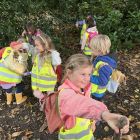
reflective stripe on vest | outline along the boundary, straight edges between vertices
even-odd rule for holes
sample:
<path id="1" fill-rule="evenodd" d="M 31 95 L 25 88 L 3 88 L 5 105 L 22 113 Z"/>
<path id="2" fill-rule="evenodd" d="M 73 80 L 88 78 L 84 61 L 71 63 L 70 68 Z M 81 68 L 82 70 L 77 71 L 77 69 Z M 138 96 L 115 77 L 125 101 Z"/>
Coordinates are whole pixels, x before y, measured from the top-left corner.
<path id="1" fill-rule="evenodd" d="M 91 126 L 90 128 L 91 123 L 89 119 L 80 118 L 76 118 L 76 125 L 72 128 L 67 130 L 63 128 L 60 129 L 59 136 L 59 140 L 94 140 L 93 132 L 92 131 Z"/>
<path id="2" fill-rule="evenodd" d="M 8 69 L 3 63 L 4 59 L 8 56 L 11 51 L 11 47 L 7 47 L 2 55 L 2 59 L 0 61 L 0 80 L 4 82 L 15 83 L 20 83 L 22 79 L 22 76 L 17 74 L 17 73 L 14 72 Z"/>
<path id="3" fill-rule="evenodd" d="M 38 61 L 37 57 L 36 57 L 34 65 L 33 65 L 31 77 L 32 83 L 32 88 L 33 90 L 48 91 L 54 91 L 55 86 L 57 81 L 57 77 L 53 69 L 52 64 L 47 61 L 46 61 L 40 69 L 38 67 Z"/>
<path id="4" fill-rule="evenodd" d="M 85 46 L 83 51 L 85 55 L 92 55 L 92 51 L 87 45 Z"/>
<path id="5" fill-rule="evenodd" d="M 95 93 L 97 94 L 95 95 L 99 94 L 104 94 L 104 93 L 106 90 L 106 86 L 100 86 L 92 83 L 92 89 L 91 90 L 92 94 Z M 98 76 L 99 75 L 98 70 L 99 66 L 105 63 L 101 61 L 100 61 L 96 64 L 95 69 L 93 73 L 93 75 Z M 99 96 L 100 96 L 101 95 L 99 95 Z"/>

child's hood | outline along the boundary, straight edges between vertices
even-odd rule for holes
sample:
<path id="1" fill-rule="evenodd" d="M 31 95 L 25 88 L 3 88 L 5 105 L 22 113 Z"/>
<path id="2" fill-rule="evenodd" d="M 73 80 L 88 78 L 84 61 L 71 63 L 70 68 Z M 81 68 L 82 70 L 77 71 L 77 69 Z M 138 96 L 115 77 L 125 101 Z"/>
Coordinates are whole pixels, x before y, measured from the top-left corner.
<path id="1" fill-rule="evenodd" d="M 95 61 L 93 63 L 94 67 L 99 61 L 102 61 L 108 63 L 114 70 L 117 66 L 117 61 L 115 57 L 110 54 L 106 55 L 96 57 Z"/>

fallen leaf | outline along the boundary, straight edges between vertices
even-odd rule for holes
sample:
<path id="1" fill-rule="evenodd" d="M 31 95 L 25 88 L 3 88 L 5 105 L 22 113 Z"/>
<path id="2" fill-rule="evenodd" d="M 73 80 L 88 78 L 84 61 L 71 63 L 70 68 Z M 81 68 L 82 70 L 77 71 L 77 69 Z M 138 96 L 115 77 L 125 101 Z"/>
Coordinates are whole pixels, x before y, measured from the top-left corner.
<path id="1" fill-rule="evenodd" d="M 39 132 L 43 132 L 47 127 L 48 126 L 46 121 L 44 121 L 43 125 L 40 127 Z"/>
<path id="2" fill-rule="evenodd" d="M 28 140 L 30 139 L 26 136 L 23 136 L 21 140 Z"/>
<path id="3" fill-rule="evenodd" d="M 137 138 L 139 136 L 135 133 L 129 134 L 134 137 L 132 138 Z"/>
<path id="4" fill-rule="evenodd" d="M 128 118 L 129 120 L 130 121 L 134 121 L 135 117 L 131 115 L 130 114 Z"/>
<path id="5" fill-rule="evenodd" d="M 123 135 L 122 137 L 121 135 L 121 140 L 134 140 L 133 137 L 134 136 L 128 135 Z"/>
<path id="6" fill-rule="evenodd" d="M 11 140 L 12 138 L 11 134 L 8 133 L 7 136 L 7 140 Z"/>
<path id="7" fill-rule="evenodd" d="M 109 127 L 107 126 L 104 127 L 105 132 L 108 132 L 109 131 Z"/>
<path id="8" fill-rule="evenodd" d="M 25 137 L 26 136 L 33 134 L 33 132 L 31 131 L 26 131 L 25 133 Z"/>
<path id="9" fill-rule="evenodd" d="M 106 137 L 108 138 L 103 138 L 103 140 L 112 140 L 112 138 L 110 137 Z"/>
<path id="10" fill-rule="evenodd" d="M 20 132 L 14 132 L 12 135 L 12 137 L 16 137 L 20 135 L 23 131 L 18 131 Z"/>
<path id="11" fill-rule="evenodd" d="M 3 132 L 3 130 L 1 126 L 0 128 L 0 132 Z"/>
<path id="12" fill-rule="evenodd" d="M 14 114 L 20 110 L 19 108 L 15 108 L 11 110 L 11 113 Z"/>
<path id="13" fill-rule="evenodd" d="M 28 118 L 27 114 L 24 118 L 26 121 Z"/>
<path id="14" fill-rule="evenodd" d="M 136 122 L 135 124 L 138 129 L 140 129 L 140 122 Z"/>
<path id="15" fill-rule="evenodd" d="M 128 112 L 126 111 L 128 110 L 120 106 L 117 106 L 118 109 L 124 112 Z"/>
<path id="16" fill-rule="evenodd" d="M 135 93 L 139 93 L 139 89 L 135 89 L 134 91 Z"/>

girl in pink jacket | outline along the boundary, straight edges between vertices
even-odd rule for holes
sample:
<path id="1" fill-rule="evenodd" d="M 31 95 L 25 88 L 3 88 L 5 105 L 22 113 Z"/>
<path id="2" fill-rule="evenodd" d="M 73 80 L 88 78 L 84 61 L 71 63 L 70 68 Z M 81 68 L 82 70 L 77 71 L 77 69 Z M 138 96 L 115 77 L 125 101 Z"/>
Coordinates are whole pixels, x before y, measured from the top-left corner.
<path id="1" fill-rule="evenodd" d="M 117 133 L 119 133 L 119 128 L 117 127 L 118 121 L 119 123 L 120 118 L 124 117 L 126 119 L 126 123 L 120 131 L 122 132 L 120 133 L 127 133 L 129 130 L 129 123 L 128 119 L 124 116 L 118 114 L 112 113 L 110 113 L 106 106 L 102 103 L 97 101 L 90 98 L 90 92 L 91 86 L 89 82 L 90 80 L 90 76 L 92 72 L 92 65 L 86 56 L 85 56 L 81 54 L 75 54 L 70 57 L 66 63 L 64 76 L 63 83 L 59 88 L 60 91 L 59 96 L 59 107 L 60 115 L 64 123 L 59 132 L 59 139 L 63 140 L 68 139 L 76 140 L 75 139 L 81 140 L 85 140 L 85 139 L 89 140 L 94 139 L 93 132 L 95 128 L 95 124 L 94 121 L 102 120 L 106 121 L 111 128 Z"/>

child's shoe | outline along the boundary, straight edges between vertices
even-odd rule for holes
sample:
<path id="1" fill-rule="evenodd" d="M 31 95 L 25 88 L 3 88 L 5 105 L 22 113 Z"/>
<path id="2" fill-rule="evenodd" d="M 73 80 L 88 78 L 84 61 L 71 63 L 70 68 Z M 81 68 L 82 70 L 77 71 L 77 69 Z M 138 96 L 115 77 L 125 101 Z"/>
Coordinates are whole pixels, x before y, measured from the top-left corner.
<path id="1" fill-rule="evenodd" d="M 13 97 L 12 98 L 12 93 L 6 93 L 7 103 L 7 105 L 10 105 L 12 101 Z"/>
<path id="2" fill-rule="evenodd" d="M 20 104 L 26 101 L 27 97 L 28 96 L 22 96 L 22 93 L 16 93 L 15 95 L 16 99 L 16 103 L 19 104 Z"/>

